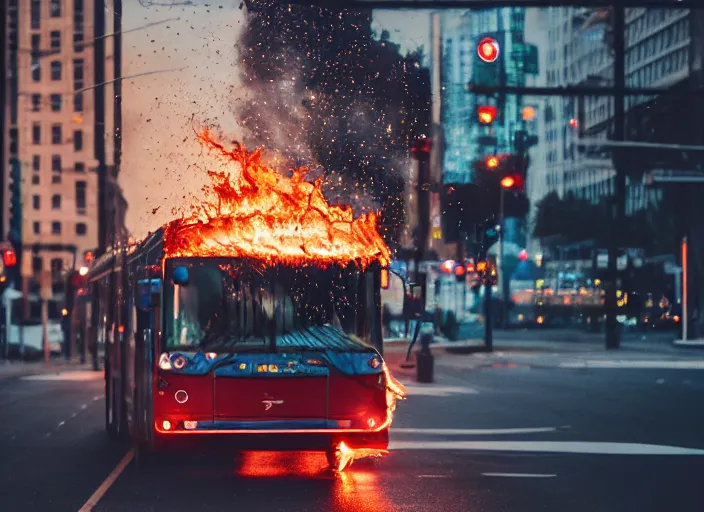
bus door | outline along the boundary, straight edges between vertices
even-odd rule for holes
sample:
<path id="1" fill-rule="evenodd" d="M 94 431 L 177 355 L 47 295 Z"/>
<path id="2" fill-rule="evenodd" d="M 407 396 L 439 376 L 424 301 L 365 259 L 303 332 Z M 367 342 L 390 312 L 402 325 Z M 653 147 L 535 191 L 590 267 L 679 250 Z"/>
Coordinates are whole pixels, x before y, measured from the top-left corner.
<path id="1" fill-rule="evenodd" d="M 133 309 L 135 350 L 134 355 L 135 397 L 135 429 L 139 440 L 150 441 L 152 429 L 153 380 L 155 368 L 156 355 L 155 353 L 160 321 L 161 279 L 148 278 L 143 279 L 143 271 L 137 282 Z"/>

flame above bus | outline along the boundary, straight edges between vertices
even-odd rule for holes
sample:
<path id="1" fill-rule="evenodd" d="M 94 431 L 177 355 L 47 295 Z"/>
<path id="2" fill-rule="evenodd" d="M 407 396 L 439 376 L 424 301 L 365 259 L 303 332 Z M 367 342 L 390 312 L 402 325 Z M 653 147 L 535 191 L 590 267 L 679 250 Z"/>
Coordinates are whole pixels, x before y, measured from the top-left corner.
<path id="1" fill-rule="evenodd" d="M 390 262 L 390 251 L 377 231 L 377 215 L 371 212 L 355 219 L 351 206 L 330 205 L 323 195 L 320 178 L 312 183 L 305 180 L 308 168 L 295 169 L 291 177 L 284 176 L 261 163 L 261 150 L 250 152 L 240 146 L 229 149 L 218 143 L 207 130 L 197 136 L 201 145 L 222 155 L 227 169 L 208 172 L 212 184 L 205 187 L 206 198 L 200 203 L 191 205 L 190 213 L 169 223 L 164 232 L 164 248 L 167 257 L 229 257 L 258 259 L 270 264 L 292 265 L 309 263 L 322 266 L 354 263 L 362 267 L 378 261 L 383 267 Z"/>

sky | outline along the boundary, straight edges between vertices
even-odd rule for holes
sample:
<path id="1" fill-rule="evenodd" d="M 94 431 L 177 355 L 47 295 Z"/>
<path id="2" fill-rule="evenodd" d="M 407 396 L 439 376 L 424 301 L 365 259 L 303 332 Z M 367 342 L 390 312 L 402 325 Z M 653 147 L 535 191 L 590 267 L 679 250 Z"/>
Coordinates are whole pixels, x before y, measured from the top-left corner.
<path id="1" fill-rule="evenodd" d="M 242 97 L 235 45 L 245 21 L 244 11 L 239 9 L 240 0 L 194 0 L 195 5 L 157 5 L 148 0 L 123 0 L 123 75 L 128 76 L 157 71 L 164 72 L 123 80 L 123 159 L 120 182 L 128 202 L 127 227 L 139 239 L 175 217 L 174 208 L 186 206 L 191 196 L 198 194 L 207 181 L 206 170 L 218 168 L 217 161 L 202 151 L 195 137 L 196 130 L 205 124 L 217 124 L 230 136 L 237 138 L 241 133 L 234 115 L 233 103 Z M 428 52 L 429 26 L 427 13 L 387 11 L 375 13 L 374 26 L 380 33 L 383 28 L 389 31 L 391 40 L 400 44 L 403 51 L 411 51 L 423 44 Z M 166 20 L 170 21 L 141 30 L 127 31 Z M 176 0 L 158 0 L 162 4 L 171 4 Z"/>

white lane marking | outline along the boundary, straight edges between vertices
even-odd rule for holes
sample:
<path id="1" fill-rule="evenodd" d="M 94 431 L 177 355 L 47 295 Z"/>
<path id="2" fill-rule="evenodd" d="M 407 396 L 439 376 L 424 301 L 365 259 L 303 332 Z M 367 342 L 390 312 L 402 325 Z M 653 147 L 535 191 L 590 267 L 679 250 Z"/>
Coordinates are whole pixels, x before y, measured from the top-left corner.
<path id="1" fill-rule="evenodd" d="M 447 478 L 450 476 L 448 475 L 435 475 L 429 474 L 427 475 L 418 475 L 419 478 Z"/>
<path id="2" fill-rule="evenodd" d="M 396 451 L 413 450 L 466 450 L 483 451 L 565 453 L 578 454 L 627 455 L 704 455 L 704 449 L 700 449 L 671 446 L 630 443 L 587 442 L 547 441 L 390 441 L 389 450 Z"/>
<path id="3" fill-rule="evenodd" d="M 527 428 L 484 429 L 441 429 L 419 428 L 398 428 L 392 427 L 390 432 L 402 434 L 416 434 L 439 435 L 499 435 L 524 434 L 554 432 L 558 430 L 558 427 Z"/>
<path id="4" fill-rule="evenodd" d="M 413 396 L 442 396 L 440 397 L 451 396 L 457 394 L 478 394 L 478 391 L 472 388 L 467 387 L 449 386 L 442 386 L 430 384 L 426 386 L 415 384 L 404 384 L 407 394 Z"/>
<path id="5" fill-rule="evenodd" d="M 135 449 L 131 448 L 108 476 L 79 510 L 79 512 L 89 512 L 93 509 L 117 479 L 134 457 L 135 453 Z"/>
<path id="6" fill-rule="evenodd" d="M 620 360 L 616 361 L 602 360 L 585 360 L 576 362 L 564 362 L 557 365 L 562 368 L 620 368 L 624 369 L 628 368 L 633 369 L 677 369 L 704 370 L 704 361 L 634 361 Z"/>
<path id="7" fill-rule="evenodd" d="M 520 478 L 552 478 L 558 476 L 555 474 L 542 474 L 520 473 L 482 473 L 483 476 L 492 477 L 497 477 Z"/>
<path id="8" fill-rule="evenodd" d="M 21 377 L 21 380 L 50 381 L 82 381 L 101 380 L 105 377 L 102 372 L 90 371 L 70 371 L 64 372 L 47 374 L 33 375 Z"/>

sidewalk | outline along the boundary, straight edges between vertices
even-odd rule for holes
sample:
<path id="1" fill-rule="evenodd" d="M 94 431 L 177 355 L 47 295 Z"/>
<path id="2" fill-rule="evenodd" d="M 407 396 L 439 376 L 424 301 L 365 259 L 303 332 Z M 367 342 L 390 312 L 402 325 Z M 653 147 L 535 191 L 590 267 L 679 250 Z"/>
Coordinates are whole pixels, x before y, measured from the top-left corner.
<path id="1" fill-rule="evenodd" d="M 493 338 L 494 354 L 498 353 L 518 355 L 562 354 L 567 355 L 609 355 L 609 357 L 638 356 L 673 358 L 701 358 L 701 350 L 693 350 L 693 345 L 683 346 L 674 342 L 675 334 L 666 332 L 628 333 L 622 336 L 621 344 L 619 350 L 606 350 L 604 335 L 599 333 L 589 333 L 567 329 L 535 330 L 522 330 L 495 330 Z M 450 341 L 443 337 L 436 335 L 431 346 L 435 354 L 468 354 L 484 352 L 485 343 L 483 339 L 473 339 Z M 385 355 L 390 352 L 405 352 L 408 348 L 409 340 L 404 338 L 389 338 L 384 341 Z"/>
<path id="2" fill-rule="evenodd" d="M 32 375 L 36 375 L 65 372 L 68 371 L 88 371 L 92 370 L 92 363 L 81 364 L 79 361 L 65 361 L 64 359 L 52 358 L 49 366 L 45 365 L 44 361 L 32 362 L 8 361 L 0 360 L 0 381 L 7 379 L 18 378 Z"/>

